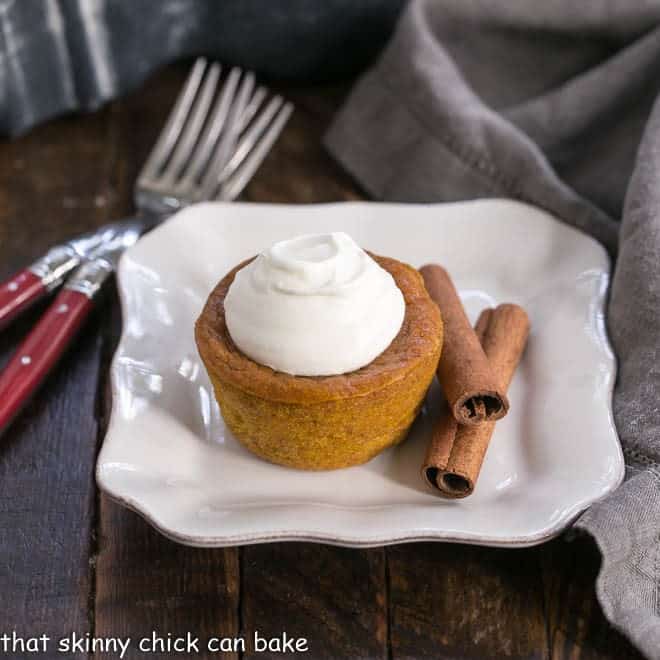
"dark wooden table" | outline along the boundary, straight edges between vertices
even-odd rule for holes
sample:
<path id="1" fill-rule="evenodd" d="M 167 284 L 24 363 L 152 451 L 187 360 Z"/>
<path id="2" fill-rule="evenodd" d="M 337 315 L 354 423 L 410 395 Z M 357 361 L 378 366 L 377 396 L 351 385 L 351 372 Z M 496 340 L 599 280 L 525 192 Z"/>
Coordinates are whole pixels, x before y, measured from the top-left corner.
<path id="1" fill-rule="evenodd" d="M 587 541 L 559 539 L 529 550 L 502 550 L 422 542 L 363 551 L 302 543 L 281 543 L 226 549 L 191 549 L 164 539 L 140 518 L 99 494 L 94 484 L 94 463 L 103 436 L 109 405 L 106 376 L 120 327 L 115 295 L 110 294 L 56 372 L 0 444 L 0 634 L 14 630 L 23 637 L 46 634 L 54 639 L 71 633 L 140 638 L 155 631 L 164 636 L 191 633 L 199 637 L 286 634 L 309 639 L 308 658 L 634 658 L 637 653 L 605 620 L 593 592 L 599 556 Z M 185 75 L 185 68 L 173 67 L 158 74 L 143 89 L 91 115 L 61 118 L 20 139 L 0 144 L 0 277 L 30 262 L 53 243 L 132 212 L 131 186 Z M 319 139 L 348 88 L 285 89 L 298 107 L 282 138 L 244 194 L 245 199 L 268 202 L 319 202 L 361 198 L 361 192 L 324 152 Z M 42 310 L 37 309 L 0 335 L 0 360 L 4 361 Z M 254 656 L 251 651 L 221 657 Z M 133 646 L 127 657 L 142 657 Z M 52 648 L 46 656 L 59 657 Z"/>

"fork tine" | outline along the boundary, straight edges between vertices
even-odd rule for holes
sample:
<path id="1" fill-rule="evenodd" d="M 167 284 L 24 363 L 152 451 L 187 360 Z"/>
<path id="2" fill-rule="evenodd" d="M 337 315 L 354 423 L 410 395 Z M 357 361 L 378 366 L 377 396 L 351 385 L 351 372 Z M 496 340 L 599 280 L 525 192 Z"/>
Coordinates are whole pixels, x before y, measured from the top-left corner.
<path id="1" fill-rule="evenodd" d="M 179 95 L 164 127 L 150 153 L 148 158 L 139 175 L 138 181 L 155 177 L 166 160 L 177 140 L 186 120 L 187 115 L 196 95 L 206 67 L 206 59 L 198 58 L 195 62 L 183 88 Z"/>
<path id="2" fill-rule="evenodd" d="M 244 112 L 241 122 L 239 133 L 243 131 L 247 127 L 267 95 L 267 91 L 265 87 L 259 86 L 253 95 L 249 103 Z"/>
<path id="3" fill-rule="evenodd" d="M 231 70 L 218 94 L 220 66 L 201 58 L 196 61 L 157 141 L 140 173 L 135 188 L 136 203 L 139 208 L 157 213 L 188 205 L 192 202 L 216 198 L 230 200 L 238 195 L 260 165 L 291 114 L 293 106 L 276 95 L 262 108 L 269 91 L 261 86 L 255 89 L 255 75 L 251 72 L 243 72 L 236 67 Z"/>
<path id="4" fill-rule="evenodd" d="M 201 199 L 212 199 L 218 184 L 218 177 L 234 148 L 242 123 L 242 119 L 254 86 L 255 78 L 253 73 L 247 72 L 244 76 L 236 96 L 236 100 L 231 110 L 226 129 L 222 134 L 219 142 L 207 171 L 202 180 L 198 194 Z"/>
<path id="5" fill-rule="evenodd" d="M 263 161 L 281 132 L 293 111 L 292 103 L 286 103 L 279 111 L 270 127 L 237 171 L 222 184 L 217 199 L 228 201 L 236 199 Z"/>
<path id="6" fill-rule="evenodd" d="M 162 175 L 162 185 L 169 186 L 174 184 L 189 159 L 203 127 L 216 91 L 217 82 L 220 74 L 220 64 L 214 63 L 209 69 L 206 75 L 201 89 L 196 97 L 180 137 Z"/>
<path id="7" fill-rule="evenodd" d="M 279 95 L 272 98 L 264 110 L 260 113 L 258 117 L 241 138 L 231 158 L 223 169 L 219 177 L 219 182 L 223 181 L 234 172 L 243 161 L 253 148 L 261 136 L 268 127 L 275 114 L 283 104 L 283 98 Z"/>
<path id="8" fill-rule="evenodd" d="M 182 178 L 181 186 L 191 186 L 197 181 L 210 158 L 216 143 L 229 114 L 240 77 L 240 69 L 233 68 L 222 86 L 221 91 L 212 111 L 210 119 L 185 171 Z"/>

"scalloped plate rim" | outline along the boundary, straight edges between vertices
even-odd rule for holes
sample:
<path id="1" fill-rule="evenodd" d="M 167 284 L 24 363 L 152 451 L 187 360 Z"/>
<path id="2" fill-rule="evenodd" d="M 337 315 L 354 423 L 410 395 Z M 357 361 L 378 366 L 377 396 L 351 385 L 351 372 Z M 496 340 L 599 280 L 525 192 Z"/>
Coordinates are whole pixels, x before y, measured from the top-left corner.
<path id="1" fill-rule="evenodd" d="M 441 529 L 380 536 L 353 536 L 338 532 L 326 534 L 293 528 L 282 531 L 265 531 L 250 534 L 198 535 L 183 533 L 166 523 L 146 505 L 129 494 L 116 491 L 105 479 L 102 460 L 103 450 L 118 422 L 119 414 L 114 403 L 120 395 L 117 361 L 127 341 L 124 329 L 127 315 L 125 288 L 127 284 L 123 266 L 125 262 L 122 257 L 118 271 L 118 284 L 122 316 L 124 327 L 110 366 L 112 399 L 113 403 L 108 425 L 98 458 L 95 473 L 98 487 L 114 501 L 137 513 L 160 533 L 173 541 L 195 547 L 223 547 L 285 541 L 303 541 L 355 548 L 365 548 L 411 542 L 434 541 L 481 545 L 495 547 L 528 547 L 543 543 L 559 535 L 568 527 L 590 506 L 606 497 L 622 483 L 625 473 L 625 466 L 616 428 L 613 419 L 612 396 L 616 380 L 617 362 L 606 332 L 604 338 L 611 355 L 609 391 L 609 416 L 618 449 L 616 472 L 599 493 L 595 493 L 588 501 L 577 502 L 563 512 L 555 522 L 529 534 L 495 536 L 486 534 L 452 533 Z M 408 211 L 417 207 L 486 204 L 490 202 L 503 202 L 514 206 L 527 207 L 543 213 L 565 228 L 598 247 L 608 260 L 608 273 L 611 273 L 611 262 L 603 246 L 594 239 L 542 210 L 511 199 L 493 198 L 441 204 L 395 204 L 383 202 L 334 202 L 322 204 L 294 205 L 278 204 L 236 203 L 244 206 L 261 207 L 340 207 L 368 205 L 372 206 L 403 207 Z M 148 238 L 152 240 L 163 231 L 164 226 L 176 220 L 177 214 L 151 232 Z M 607 297 L 607 291 L 598 300 L 599 307 L 604 308 Z"/>

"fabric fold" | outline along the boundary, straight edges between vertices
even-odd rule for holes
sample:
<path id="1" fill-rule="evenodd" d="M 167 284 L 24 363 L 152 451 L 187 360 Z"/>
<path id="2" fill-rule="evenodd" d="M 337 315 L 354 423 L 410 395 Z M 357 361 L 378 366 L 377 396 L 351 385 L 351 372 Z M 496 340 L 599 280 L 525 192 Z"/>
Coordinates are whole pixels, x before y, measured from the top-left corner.
<path id="1" fill-rule="evenodd" d="M 328 132 L 325 141 L 329 150 L 359 181 L 371 194 L 380 199 L 411 202 L 452 201 L 469 198 L 498 196 L 513 197 L 540 207 L 562 218 L 571 217 L 571 223 L 595 236 L 612 254 L 615 250 L 617 228 L 614 219 L 576 192 L 558 176 L 544 153 L 523 131 L 485 104 L 468 83 L 432 28 L 442 3 L 412 2 L 404 15 L 390 44 L 374 68 L 359 81 Z"/>

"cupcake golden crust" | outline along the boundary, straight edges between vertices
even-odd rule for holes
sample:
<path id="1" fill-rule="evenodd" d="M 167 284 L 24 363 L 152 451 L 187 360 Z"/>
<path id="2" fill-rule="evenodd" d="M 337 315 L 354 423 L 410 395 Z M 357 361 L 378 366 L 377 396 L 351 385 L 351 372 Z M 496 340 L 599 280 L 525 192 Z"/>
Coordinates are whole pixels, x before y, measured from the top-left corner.
<path id="1" fill-rule="evenodd" d="M 366 366 L 345 374 L 326 376 L 296 376 L 273 370 L 250 359 L 239 350 L 232 340 L 225 321 L 224 300 L 236 273 L 251 260 L 241 263 L 224 277 L 211 293 L 195 327 L 195 336 L 199 352 L 209 374 L 225 421 L 236 437 L 249 449 L 263 458 L 279 464 L 306 469 L 331 469 L 362 463 L 403 438 L 416 415 L 435 371 L 441 350 L 443 330 L 439 310 L 426 291 L 422 278 L 415 269 L 394 259 L 371 255 L 374 260 L 393 277 L 405 300 L 405 315 L 399 332 L 387 348 Z"/>

